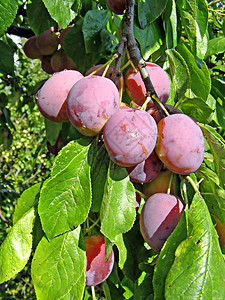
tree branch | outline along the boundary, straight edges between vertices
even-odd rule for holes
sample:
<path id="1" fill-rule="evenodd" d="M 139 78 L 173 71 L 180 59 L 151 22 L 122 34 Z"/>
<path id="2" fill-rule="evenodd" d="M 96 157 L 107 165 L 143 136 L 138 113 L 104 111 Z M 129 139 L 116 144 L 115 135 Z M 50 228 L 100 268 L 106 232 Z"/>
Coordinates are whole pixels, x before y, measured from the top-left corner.
<path id="1" fill-rule="evenodd" d="M 30 37 L 35 35 L 35 34 L 32 29 L 31 29 L 24 27 L 20 27 L 13 24 L 7 29 L 6 33 L 14 35 L 21 37 L 30 38 Z"/>
<path id="2" fill-rule="evenodd" d="M 146 63 L 143 58 L 136 40 L 134 36 L 133 25 L 134 27 L 134 14 L 135 0 L 127 0 L 127 6 L 126 11 L 124 17 L 124 28 L 122 36 L 124 38 L 126 38 L 127 43 L 127 47 L 129 51 L 131 58 L 133 59 L 137 66 L 139 70 L 147 91 L 147 96 L 150 96 L 154 102 L 161 116 L 161 117 L 165 117 L 165 115 L 166 115 L 164 111 L 154 98 L 156 97 L 158 99 L 157 93 L 156 92 L 151 81 L 149 74 L 146 68 Z"/>

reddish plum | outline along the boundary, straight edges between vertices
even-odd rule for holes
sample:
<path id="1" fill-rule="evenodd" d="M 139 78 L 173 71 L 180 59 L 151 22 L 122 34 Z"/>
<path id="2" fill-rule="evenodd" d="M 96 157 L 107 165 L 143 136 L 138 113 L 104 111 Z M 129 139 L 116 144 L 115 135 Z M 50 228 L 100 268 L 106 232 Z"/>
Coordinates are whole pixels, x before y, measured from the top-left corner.
<path id="1" fill-rule="evenodd" d="M 71 70 L 66 70 L 56 73 L 47 80 L 41 88 L 38 94 L 37 100 L 37 104 L 39 109 L 43 116 L 52 121 L 57 122 L 63 122 L 68 121 L 65 104 L 68 94 L 71 88 L 76 82 L 84 77 L 80 72 Z"/>
<path id="2" fill-rule="evenodd" d="M 115 84 L 120 92 L 121 89 L 121 85 L 123 88 L 124 82 L 122 72 L 120 77 L 119 75 L 116 79 Z M 95 71 L 99 68 L 103 66 L 103 64 L 98 64 L 89 69 L 85 74 L 86 77 Z M 114 71 L 114 66 L 110 65 L 105 75 L 106 78 L 112 79 L 112 75 Z M 103 75 L 105 69 L 104 67 L 94 73 L 94 75 L 101 76 Z"/>
<path id="3" fill-rule="evenodd" d="M 110 274 L 113 268 L 114 262 L 114 253 L 112 249 L 110 253 L 107 261 L 105 261 L 105 241 L 103 236 L 99 234 L 89 236 L 85 236 L 84 239 L 86 250 L 86 285 L 89 286 L 94 286 L 99 284 L 106 280 L 107 278 Z"/>
<path id="4" fill-rule="evenodd" d="M 152 116 L 145 111 L 133 108 L 123 107 L 125 108 L 121 109 L 110 118 L 104 127 L 103 134 L 105 145 L 110 157 L 116 164 L 127 167 L 134 166 L 142 162 L 151 154 L 154 149 L 156 143 L 157 135 L 157 126 L 155 121 Z"/>
<path id="5" fill-rule="evenodd" d="M 119 93 L 114 83 L 110 79 L 103 77 L 94 75 L 85 77 L 76 83 L 72 88 L 68 96 L 66 104 L 67 112 L 69 119 L 75 128 L 83 134 L 87 136 L 94 136 L 100 133 L 108 119 L 116 112 L 120 109 L 120 100 Z"/>
<path id="6" fill-rule="evenodd" d="M 167 239 L 173 231 L 177 225 L 182 215 L 184 209 L 184 205 L 182 201 L 179 197 L 172 195 L 162 193 L 158 193 L 153 195 L 147 200 L 142 209 L 140 215 L 140 229 L 143 237 L 145 241 L 149 244 L 151 248 L 158 252 L 160 251 L 164 244 Z"/>
<path id="7" fill-rule="evenodd" d="M 126 7 L 126 0 L 107 0 L 107 3 L 111 11 L 115 13 L 116 14 L 121 15 L 123 14 Z"/>
<path id="8" fill-rule="evenodd" d="M 130 180 L 133 182 L 145 183 L 151 181 L 156 178 L 159 174 L 162 167 L 162 163 L 156 154 L 154 150 L 148 158 L 139 164 L 133 167 L 127 167 L 127 170 L 130 177 Z"/>
<path id="9" fill-rule="evenodd" d="M 168 169 L 175 173 L 185 175 L 189 174 L 196 171 L 200 166 L 204 158 L 204 153 L 205 147 L 203 134 L 200 128 L 196 122 L 188 116 L 183 114 L 173 114 L 162 119 L 158 124 L 158 137 L 155 150 L 158 156 L 162 161 Z"/>
<path id="10" fill-rule="evenodd" d="M 167 100 L 170 93 L 170 81 L 166 72 L 158 65 L 153 63 L 147 62 L 146 64 L 146 68 L 148 72 L 154 88 L 160 100 L 164 104 Z M 127 92 L 131 99 L 139 105 L 143 105 L 145 101 L 146 95 L 146 89 L 140 73 L 136 68 L 137 73 L 132 67 L 127 72 L 125 76 L 125 88 Z M 155 105 L 151 99 L 147 106 L 149 108 Z"/>

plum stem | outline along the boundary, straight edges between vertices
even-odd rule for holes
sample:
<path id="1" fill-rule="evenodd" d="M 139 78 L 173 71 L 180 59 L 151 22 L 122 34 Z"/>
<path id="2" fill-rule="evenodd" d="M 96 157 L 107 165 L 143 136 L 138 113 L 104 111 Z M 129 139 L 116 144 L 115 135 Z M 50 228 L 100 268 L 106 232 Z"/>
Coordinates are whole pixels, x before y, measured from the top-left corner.
<path id="1" fill-rule="evenodd" d="M 91 286 L 92 295 L 92 299 L 95 300 L 97 300 L 95 293 L 95 287 L 93 286 Z"/>
<path id="2" fill-rule="evenodd" d="M 197 186 L 193 180 L 190 176 L 186 176 L 187 181 L 191 184 L 193 188 L 196 193 L 200 193 L 200 192 Z"/>
<path id="3" fill-rule="evenodd" d="M 91 76 L 95 74 L 102 69 L 105 68 L 105 69 L 102 76 L 104 77 L 109 67 L 112 63 L 114 60 L 118 58 L 118 54 L 116 53 L 115 53 L 110 60 L 109 60 L 104 64 L 95 70 L 90 74 L 88 75 Z"/>
<path id="4" fill-rule="evenodd" d="M 88 225 L 86 230 L 85 233 L 86 234 L 88 234 L 91 230 L 92 228 L 96 226 L 99 222 L 100 218 L 99 217 L 96 221 L 95 220 L 91 226 L 89 226 L 89 221 L 88 221 Z M 90 219 L 86 219 L 88 220 Z"/>
<path id="5" fill-rule="evenodd" d="M 172 193 L 171 192 L 172 181 L 173 177 L 173 173 L 171 172 L 168 186 L 167 193 L 168 194 Z"/>

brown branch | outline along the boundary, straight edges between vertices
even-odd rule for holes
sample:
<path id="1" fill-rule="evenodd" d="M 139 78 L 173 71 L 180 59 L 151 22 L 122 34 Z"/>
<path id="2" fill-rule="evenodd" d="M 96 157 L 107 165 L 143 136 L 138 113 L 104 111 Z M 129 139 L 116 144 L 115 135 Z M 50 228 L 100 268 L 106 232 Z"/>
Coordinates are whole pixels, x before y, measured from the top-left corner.
<path id="1" fill-rule="evenodd" d="M 146 68 L 146 63 L 143 58 L 140 51 L 138 44 L 134 36 L 133 25 L 134 27 L 134 14 L 135 0 L 127 0 L 126 7 L 126 11 L 124 17 L 124 27 L 122 36 L 118 47 L 121 47 L 120 42 L 124 46 L 123 41 L 126 41 L 127 47 L 129 51 L 131 58 L 136 64 L 139 70 L 147 91 L 147 96 L 150 96 L 154 102 L 154 103 L 159 111 L 161 117 L 165 117 L 165 113 L 161 107 L 154 98 L 156 97 L 158 99 L 157 93 L 156 92 L 151 81 L 149 74 Z M 120 63 L 118 63 L 117 67 L 118 69 L 118 64 L 120 67 Z M 121 54 L 120 57 L 122 56 Z"/>

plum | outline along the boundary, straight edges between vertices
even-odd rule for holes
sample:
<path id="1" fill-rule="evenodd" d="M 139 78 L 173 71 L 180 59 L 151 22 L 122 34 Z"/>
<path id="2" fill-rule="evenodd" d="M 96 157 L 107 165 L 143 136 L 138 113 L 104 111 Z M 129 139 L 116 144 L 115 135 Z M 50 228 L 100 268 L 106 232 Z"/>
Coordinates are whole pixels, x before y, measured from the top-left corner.
<path id="1" fill-rule="evenodd" d="M 26 42 L 23 47 L 23 50 L 26 56 L 29 58 L 33 59 L 40 58 L 42 55 L 39 50 L 36 44 L 36 41 L 37 37 L 35 36 L 33 36 L 29 38 Z"/>
<path id="2" fill-rule="evenodd" d="M 94 234 L 96 235 L 85 236 L 84 239 L 86 250 L 86 285 L 89 286 L 93 286 L 98 285 L 108 278 L 113 268 L 114 262 L 114 255 L 113 248 L 110 253 L 107 261 L 105 261 L 105 241 L 103 236 L 99 234 Z"/>
<path id="3" fill-rule="evenodd" d="M 181 199 L 177 196 L 164 193 L 157 193 L 148 198 L 143 207 L 140 214 L 140 229 L 143 237 L 147 244 L 153 249 L 157 252 L 159 252 L 167 239 L 173 231 L 177 225 L 182 215 L 184 209 L 184 205 Z"/>
<path id="4" fill-rule="evenodd" d="M 202 132 L 200 128 L 196 122 L 188 116 L 184 114 L 174 114 L 166 117 L 161 120 L 158 124 L 158 137 L 156 145 L 155 150 L 158 156 L 162 161 L 168 169 L 175 173 L 185 175 L 189 174 L 196 171 L 200 166 L 203 161 L 204 157 L 204 152 L 205 148 L 204 137 Z"/>
<path id="5" fill-rule="evenodd" d="M 144 199 L 146 200 L 151 196 L 156 193 L 167 193 L 167 192 L 169 185 L 171 175 L 171 171 L 167 169 L 165 170 L 161 170 L 161 171 L 156 178 L 149 182 L 143 184 L 143 189 Z M 172 194 L 174 193 L 173 184 L 173 180 L 171 184 L 171 189 L 170 193 Z"/>
<path id="6" fill-rule="evenodd" d="M 51 65 L 52 69 L 56 72 L 59 72 L 65 70 L 65 69 L 70 70 L 76 70 L 76 68 L 71 58 L 68 57 L 63 49 L 64 48 L 61 48 L 55 52 L 51 57 Z"/>
<path id="7" fill-rule="evenodd" d="M 55 72 L 52 67 L 51 62 L 51 60 L 52 56 L 50 55 L 45 55 L 43 56 L 42 56 L 40 60 L 41 60 L 41 66 L 44 72 L 46 72 L 48 74 L 53 74 Z"/>
<path id="8" fill-rule="evenodd" d="M 145 111 L 133 108 L 124 107 L 110 117 L 103 130 L 103 135 L 106 148 L 111 159 L 113 161 L 118 165 L 127 167 L 134 166 L 142 162 L 151 154 L 154 149 L 156 143 L 157 135 L 157 126 L 155 121 L 152 116 Z"/>
<path id="9" fill-rule="evenodd" d="M 111 11 L 115 13 L 116 14 L 121 15 L 123 14 L 126 7 L 126 0 L 107 0 L 107 3 Z"/>
<path id="10" fill-rule="evenodd" d="M 113 114 L 119 110 L 120 106 L 120 100 L 119 93 L 114 83 L 109 79 L 104 77 L 98 76 L 92 75 L 94 76 L 87 76 L 77 82 L 72 88 L 68 96 L 66 103 L 66 107 L 68 116 L 70 121 L 75 128 L 84 135 L 89 136 L 94 136 L 99 134 L 102 130 L 104 126 L 107 121 Z"/>
<path id="11" fill-rule="evenodd" d="M 139 164 L 133 167 L 127 167 L 127 170 L 131 181 L 134 182 L 144 183 L 149 182 L 156 178 L 159 174 L 161 170 L 162 166 L 162 163 L 156 154 L 154 150 L 153 151 L 148 158 Z"/>
<path id="12" fill-rule="evenodd" d="M 116 77 L 116 78 L 115 84 L 120 92 L 121 89 L 121 85 L 123 89 L 124 87 L 124 81 L 122 73 L 121 72 L 121 76 Z M 104 64 L 99 64 L 90 68 L 85 74 L 85 76 L 87 76 L 94 72 L 96 70 L 100 67 L 104 66 L 102 65 Z M 112 75 L 114 71 L 114 66 L 110 65 L 106 73 L 105 77 L 111 79 L 112 79 Z M 104 72 L 105 68 L 103 67 L 103 68 L 97 71 L 94 75 L 102 76 Z"/>
<path id="13" fill-rule="evenodd" d="M 65 122 L 69 120 L 67 116 L 65 103 L 69 92 L 73 85 L 79 80 L 83 78 L 83 76 L 80 72 L 72 70 L 66 70 L 54 74 L 47 80 L 41 88 L 37 96 L 37 104 L 39 109 L 43 116 L 52 121 L 57 122 Z"/>
<path id="14" fill-rule="evenodd" d="M 57 34 L 53 31 L 55 30 L 54 27 L 52 27 L 42 33 L 38 36 L 37 35 L 36 43 L 37 47 L 42 55 L 51 55 L 56 51 L 58 47 L 59 41 Z"/>
<path id="15" fill-rule="evenodd" d="M 169 96 L 170 92 L 170 81 L 168 76 L 166 72 L 158 65 L 150 62 L 146 62 L 146 68 L 148 72 L 154 88 L 158 96 L 160 101 L 165 104 Z M 144 104 L 146 96 L 146 89 L 140 73 L 137 68 L 136 71 L 131 67 L 126 73 L 125 78 L 125 88 L 128 94 L 133 101 L 140 106 Z M 155 105 L 151 99 L 147 106 L 149 108 Z"/>

